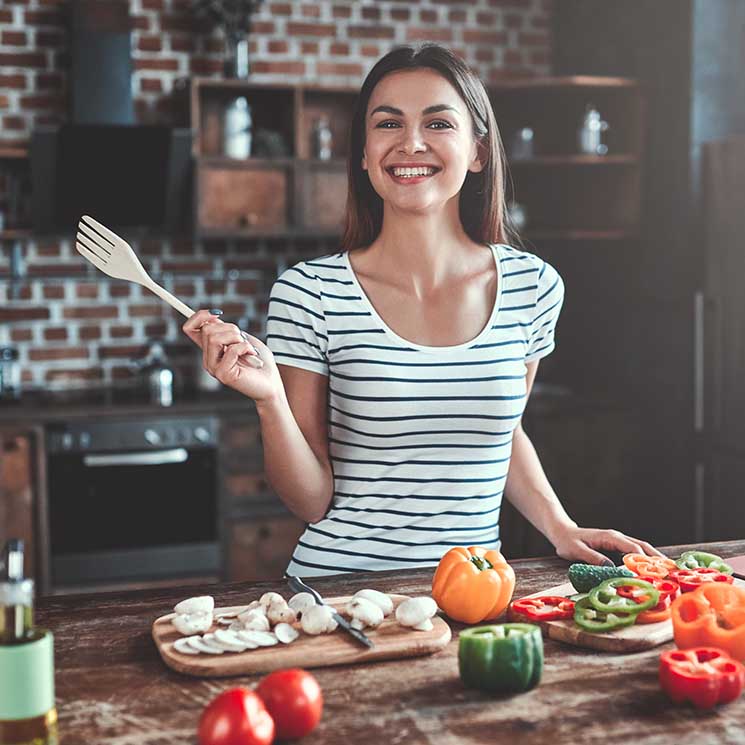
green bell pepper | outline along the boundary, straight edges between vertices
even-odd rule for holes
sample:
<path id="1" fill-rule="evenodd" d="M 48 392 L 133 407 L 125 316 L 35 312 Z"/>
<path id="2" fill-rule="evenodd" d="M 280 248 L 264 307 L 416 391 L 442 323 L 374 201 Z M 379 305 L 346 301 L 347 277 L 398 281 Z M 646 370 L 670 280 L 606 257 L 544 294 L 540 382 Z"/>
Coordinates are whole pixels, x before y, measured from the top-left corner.
<path id="1" fill-rule="evenodd" d="M 468 687 L 492 693 L 524 692 L 533 688 L 540 682 L 543 666 L 543 642 L 540 629 L 537 625 L 522 623 L 509 623 L 468 628 L 460 632 L 458 649 L 459 671 L 462 682 Z"/>
<path id="2" fill-rule="evenodd" d="M 698 551 L 685 551 L 675 563 L 680 569 L 693 569 L 703 567 L 714 569 L 722 573 L 730 575 L 733 574 L 733 568 L 729 565 L 720 557 L 714 554 Z"/>
<path id="3" fill-rule="evenodd" d="M 659 591 L 649 582 L 636 578 L 613 578 L 605 581 L 589 592 L 588 598 L 590 605 L 597 610 L 606 613 L 622 612 L 635 614 L 653 607 L 659 602 Z M 622 587 L 640 587 L 639 593 L 627 592 L 622 593 L 617 590 Z M 640 601 L 640 597 L 646 597 L 646 600 Z"/>
<path id="4" fill-rule="evenodd" d="M 591 605 L 589 596 L 580 600 L 575 603 L 575 609 L 574 620 L 576 624 L 585 630 L 592 632 L 603 632 L 632 625 L 635 621 L 638 613 L 626 613 L 619 611 L 606 613 L 598 610 Z"/>

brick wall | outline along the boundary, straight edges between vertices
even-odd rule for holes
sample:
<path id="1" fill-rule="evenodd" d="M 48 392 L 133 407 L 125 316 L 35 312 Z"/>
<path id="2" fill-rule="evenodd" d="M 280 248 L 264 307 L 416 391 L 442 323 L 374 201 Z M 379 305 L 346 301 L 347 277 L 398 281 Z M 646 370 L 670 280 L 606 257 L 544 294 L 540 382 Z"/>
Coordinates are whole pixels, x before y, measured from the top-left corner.
<path id="1" fill-rule="evenodd" d="M 455 48 L 488 84 L 506 76 L 547 74 L 550 67 L 550 16 L 553 0 L 330 0 L 273 2 L 266 0 L 255 16 L 251 44 L 251 76 L 258 81 L 358 85 L 378 58 L 397 44 L 434 40 Z M 86 269 L 69 241 L 31 241 L 24 245 L 24 264 L 29 278 L 10 286 L 8 247 L 0 255 L 0 345 L 11 343 L 20 348 L 25 386 L 60 388 L 107 384 L 131 379 L 128 360 L 141 354 L 148 338 L 164 338 L 188 380 L 196 354 L 179 332 L 181 317 L 138 287 L 106 279 Z M 188 304 L 199 307 L 220 305 L 232 319 L 244 318 L 248 330 L 262 334 L 267 290 L 278 271 L 296 260 L 334 250 L 334 241 L 276 239 L 239 242 L 144 241 L 134 245 L 149 271 L 165 277 L 166 286 Z M 0 145 L 25 144 L 34 126 L 64 122 L 67 107 L 66 72 L 69 60 L 66 29 L 67 0 L 3 0 L 0 10 Z M 194 23 L 187 0 L 129 0 L 132 19 L 133 92 L 138 120 L 148 123 L 174 121 L 173 90 L 176 80 L 189 75 L 220 75 L 223 46 L 219 33 L 207 34 Z M 0 192 L 3 166 L 0 161 Z"/>

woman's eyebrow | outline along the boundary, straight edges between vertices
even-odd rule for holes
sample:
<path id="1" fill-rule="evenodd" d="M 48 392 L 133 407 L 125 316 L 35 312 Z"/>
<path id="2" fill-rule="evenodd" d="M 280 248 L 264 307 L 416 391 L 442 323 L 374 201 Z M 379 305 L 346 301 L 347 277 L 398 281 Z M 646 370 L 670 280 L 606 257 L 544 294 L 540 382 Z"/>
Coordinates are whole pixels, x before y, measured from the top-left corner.
<path id="1" fill-rule="evenodd" d="M 459 113 L 455 107 L 444 104 L 440 104 L 427 107 L 421 112 L 424 114 L 430 114 L 448 110 L 457 113 Z M 377 107 L 371 112 L 371 116 L 379 112 L 388 113 L 399 116 L 403 116 L 404 112 L 397 108 L 387 105 L 382 105 Z"/>

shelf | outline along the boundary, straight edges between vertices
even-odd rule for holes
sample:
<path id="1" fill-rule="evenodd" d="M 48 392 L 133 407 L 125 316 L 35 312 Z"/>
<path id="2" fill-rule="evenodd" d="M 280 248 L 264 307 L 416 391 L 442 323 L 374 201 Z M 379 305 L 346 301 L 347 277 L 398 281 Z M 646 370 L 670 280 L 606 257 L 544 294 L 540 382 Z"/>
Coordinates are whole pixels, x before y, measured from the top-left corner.
<path id="1" fill-rule="evenodd" d="M 551 88 L 623 88 L 633 89 L 640 87 L 636 80 L 618 77 L 594 76 L 579 76 L 540 77 L 508 79 L 492 85 L 490 89 L 496 93 Z"/>
<path id="2" fill-rule="evenodd" d="M 257 157 L 251 157 L 244 159 L 233 158 L 225 156 L 209 155 L 199 155 L 194 158 L 200 165 L 224 167 L 260 167 L 285 166 L 299 163 L 311 165 L 330 166 L 334 168 L 346 168 L 346 160 L 342 158 L 334 158 L 327 160 L 312 158 L 302 158 L 280 157 L 275 158 Z"/>
<path id="3" fill-rule="evenodd" d="M 638 165 L 639 161 L 638 157 L 633 155 L 616 155 L 596 156 L 575 154 L 577 155 L 560 155 L 538 156 L 530 158 L 507 160 L 511 168 L 536 166 L 594 166 L 617 165 Z"/>
<path id="4" fill-rule="evenodd" d="M 238 240 L 270 237 L 293 238 L 341 238 L 341 229 L 335 230 L 328 230 L 300 227 L 276 227 L 278 228 L 236 229 L 215 229 L 203 228 L 196 231 L 195 238 L 203 240 Z"/>
<path id="5" fill-rule="evenodd" d="M 28 148 L 19 146 L 13 146 L 9 147 L 0 145 L 0 160 L 16 160 L 27 159 L 29 156 L 29 152 Z"/>
<path id="6" fill-rule="evenodd" d="M 636 238 L 638 234 L 630 230 L 595 230 L 573 229 L 527 229 L 524 236 L 528 240 L 565 240 L 574 241 L 607 240 L 620 240 Z"/>
<path id="7" fill-rule="evenodd" d="M 31 229 L 8 229 L 10 230 L 0 231 L 0 241 L 9 241 L 22 240 L 31 238 L 33 234 Z"/>

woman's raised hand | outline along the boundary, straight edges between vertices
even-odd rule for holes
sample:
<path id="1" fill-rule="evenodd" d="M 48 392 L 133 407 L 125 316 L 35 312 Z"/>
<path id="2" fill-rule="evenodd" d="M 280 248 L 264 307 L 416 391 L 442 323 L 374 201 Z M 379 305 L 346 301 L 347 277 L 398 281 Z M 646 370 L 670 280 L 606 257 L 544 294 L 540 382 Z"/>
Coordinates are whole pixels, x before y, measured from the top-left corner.
<path id="1" fill-rule="evenodd" d="M 203 309 L 198 311 L 187 320 L 182 327 L 187 336 L 202 349 L 204 369 L 221 382 L 258 402 L 270 399 L 278 395 L 282 390 L 282 382 L 271 351 L 260 340 L 241 331 L 236 325 L 222 321 L 219 317 L 208 310 Z M 247 360 L 252 357 L 262 360 L 263 366 L 257 367 Z"/>

